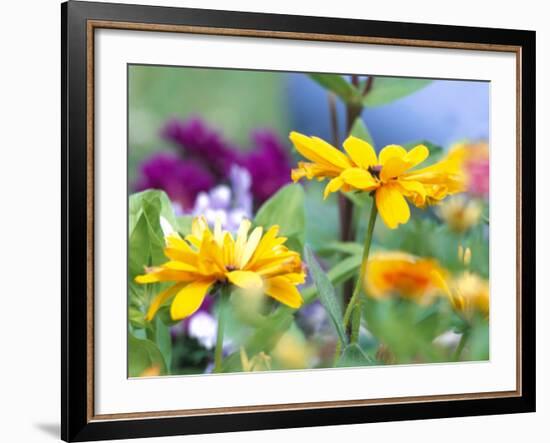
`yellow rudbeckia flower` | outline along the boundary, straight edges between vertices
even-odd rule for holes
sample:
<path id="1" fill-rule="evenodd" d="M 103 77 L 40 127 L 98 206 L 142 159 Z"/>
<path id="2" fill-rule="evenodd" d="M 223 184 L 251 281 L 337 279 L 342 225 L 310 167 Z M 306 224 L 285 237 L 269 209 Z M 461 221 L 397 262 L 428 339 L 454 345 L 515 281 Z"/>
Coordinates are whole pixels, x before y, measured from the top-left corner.
<path id="1" fill-rule="evenodd" d="M 433 165 L 420 169 L 413 169 L 429 157 L 429 150 L 425 145 L 419 145 L 408 151 L 397 145 L 390 145 L 383 148 L 378 156 L 370 144 L 353 136 L 348 137 L 343 144 L 345 154 L 320 138 L 307 136 L 291 131 L 290 138 L 299 153 L 311 162 L 298 162 L 298 167 L 292 171 L 292 178 L 295 182 L 303 178 L 323 180 L 329 178 L 324 194 L 325 198 L 331 193 L 341 190 L 345 192 L 353 190 L 374 193 L 377 209 L 386 225 L 393 230 L 410 219 L 410 209 L 406 199 L 418 207 L 436 203 L 448 195 L 463 191 L 464 179 L 461 167 L 463 154 L 459 151 L 451 151 L 445 159 Z"/>
<path id="2" fill-rule="evenodd" d="M 476 311 L 487 318 L 489 314 L 490 291 L 488 281 L 470 272 L 466 271 L 459 276 L 451 280 L 447 293 L 453 307 L 458 313 L 467 318 L 471 318 Z"/>
<path id="3" fill-rule="evenodd" d="M 216 284 L 229 284 L 248 290 L 261 291 L 278 301 L 292 308 L 299 308 L 303 301 L 295 285 L 303 283 L 305 278 L 300 255 L 284 246 L 287 238 L 278 236 L 279 226 L 273 226 L 264 233 L 262 227 L 257 227 L 248 235 L 251 225 L 249 220 L 242 220 L 235 239 L 230 232 L 222 230 L 220 224 L 216 224 L 213 233 L 209 228 L 204 217 L 194 218 L 192 225 L 192 232 L 183 239 L 176 233 L 172 233 L 166 237 L 166 247 L 163 252 L 170 260 L 160 266 L 148 269 L 146 274 L 137 276 L 135 282 L 143 284 L 162 282 L 174 282 L 172 286 L 158 294 L 153 300 L 145 318 L 150 321 L 164 302 L 174 296 L 170 310 L 173 320 L 182 319 L 191 315 L 199 308 L 207 294 Z"/>
<path id="4" fill-rule="evenodd" d="M 389 251 L 374 254 L 367 263 L 364 283 L 366 291 L 371 297 L 381 299 L 393 296 L 398 296 L 424 304 L 430 302 L 434 296 L 445 292 L 446 288 L 445 283 L 446 272 L 435 260 L 417 257 L 410 254 L 398 251 Z"/>
<path id="5" fill-rule="evenodd" d="M 447 200 L 440 205 L 437 212 L 439 216 L 453 231 L 461 233 L 466 231 L 478 224 L 481 218 L 483 208 L 479 201 L 475 200 L 468 200 L 458 195 Z"/>

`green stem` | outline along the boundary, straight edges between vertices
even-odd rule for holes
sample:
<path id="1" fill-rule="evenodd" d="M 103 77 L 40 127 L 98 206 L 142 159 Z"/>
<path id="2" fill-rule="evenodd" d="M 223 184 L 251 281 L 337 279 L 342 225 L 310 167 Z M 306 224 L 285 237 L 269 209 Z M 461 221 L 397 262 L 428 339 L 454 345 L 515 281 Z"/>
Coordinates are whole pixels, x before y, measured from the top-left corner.
<path id="1" fill-rule="evenodd" d="M 220 302 L 218 316 L 217 333 L 216 346 L 215 351 L 214 368 L 213 372 L 218 373 L 222 372 L 223 348 L 224 329 L 225 327 L 226 309 L 227 309 L 226 305 L 229 298 L 229 285 L 224 285 L 220 290 Z"/>
<path id="2" fill-rule="evenodd" d="M 468 340 L 470 335 L 468 330 L 464 331 L 458 344 L 453 356 L 453 361 L 459 361 L 461 355 Z"/>
<path id="3" fill-rule="evenodd" d="M 372 241 L 373 233 L 378 211 L 373 196 L 372 204 L 367 232 L 364 244 L 359 276 L 356 282 L 352 296 L 345 310 L 343 321 L 344 328 L 346 331 L 353 312 L 351 338 L 351 343 L 357 343 L 359 333 L 359 329 L 361 317 L 361 307 L 362 299 L 360 296 L 362 283 Z M 343 343 L 339 340 L 336 347 L 335 356 L 335 362 L 339 357 Z"/>
<path id="4" fill-rule="evenodd" d="M 373 196 L 372 204 L 369 222 L 363 250 L 362 260 L 362 264 L 360 268 L 359 278 L 356 283 L 352 297 L 354 301 L 354 314 L 352 320 L 352 330 L 351 343 L 357 343 L 359 335 L 360 322 L 361 318 L 361 310 L 362 298 L 360 294 L 366 266 L 372 241 L 373 233 L 374 228 L 377 216 L 377 210 L 376 203 Z"/>

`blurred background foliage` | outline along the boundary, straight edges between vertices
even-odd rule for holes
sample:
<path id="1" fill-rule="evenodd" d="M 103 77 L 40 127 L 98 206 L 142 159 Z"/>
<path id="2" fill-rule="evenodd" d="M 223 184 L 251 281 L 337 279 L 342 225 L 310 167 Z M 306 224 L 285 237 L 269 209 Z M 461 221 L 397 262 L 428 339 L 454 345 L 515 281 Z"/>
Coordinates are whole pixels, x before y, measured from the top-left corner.
<path id="1" fill-rule="evenodd" d="M 279 134 L 287 134 L 291 127 L 291 120 L 287 110 L 289 106 L 288 86 L 278 73 L 233 70 L 147 66 L 131 65 L 129 69 L 128 103 L 129 143 L 131 152 L 129 158 L 129 178 L 131 183 L 135 178 L 136 167 L 148 154 L 163 149 L 169 149 L 169 145 L 159 138 L 159 131 L 169 118 L 178 117 L 201 116 L 204 120 L 210 123 L 227 139 L 239 146 L 246 147 L 250 145 L 249 133 L 257 127 L 268 127 L 273 129 Z"/>

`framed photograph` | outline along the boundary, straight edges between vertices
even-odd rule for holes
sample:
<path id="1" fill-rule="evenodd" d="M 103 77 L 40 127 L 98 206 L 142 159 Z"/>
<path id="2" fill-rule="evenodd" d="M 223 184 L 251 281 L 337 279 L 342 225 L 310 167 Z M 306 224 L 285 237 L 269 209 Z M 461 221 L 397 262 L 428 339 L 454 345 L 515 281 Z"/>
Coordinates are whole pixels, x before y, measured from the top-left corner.
<path id="1" fill-rule="evenodd" d="M 526 412 L 535 411 L 535 62 L 535 32 L 526 31 L 68 1 L 62 7 L 62 437 L 66 442 Z"/>

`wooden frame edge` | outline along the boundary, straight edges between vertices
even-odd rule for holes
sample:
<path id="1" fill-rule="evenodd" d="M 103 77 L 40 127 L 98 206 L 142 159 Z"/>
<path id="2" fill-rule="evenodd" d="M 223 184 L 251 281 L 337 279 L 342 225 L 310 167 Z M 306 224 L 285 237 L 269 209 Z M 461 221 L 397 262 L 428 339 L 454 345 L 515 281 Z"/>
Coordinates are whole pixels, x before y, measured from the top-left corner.
<path id="1" fill-rule="evenodd" d="M 518 45 L 500 45 L 480 43 L 468 43 L 422 40 L 302 33 L 179 25 L 168 25 L 100 20 L 87 20 L 87 79 L 86 83 L 87 99 L 86 153 L 87 157 L 87 193 L 86 204 L 88 209 L 86 222 L 88 243 L 87 270 L 87 374 L 87 422 L 93 422 L 143 418 L 176 417 L 280 411 L 290 411 L 317 408 L 337 408 L 355 406 L 402 404 L 417 402 L 455 401 L 492 398 L 520 397 L 522 393 L 522 348 L 521 344 L 522 294 L 521 282 L 522 278 L 521 259 L 522 249 L 521 233 L 522 221 L 522 157 L 521 153 L 522 141 L 522 111 L 521 107 L 522 85 L 522 47 Z M 94 211 L 94 32 L 97 28 L 166 32 L 287 39 L 318 41 L 327 41 L 371 44 L 506 52 L 516 53 L 516 118 L 517 122 L 516 143 L 517 167 L 516 175 L 517 183 L 517 272 L 517 318 L 516 367 L 517 387 L 515 391 L 410 397 L 348 401 L 337 401 L 217 408 L 213 408 L 137 413 L 111 414 L 94 415 L 94 315 L 93 252 L 94 240 L 93 229 Z"/>

